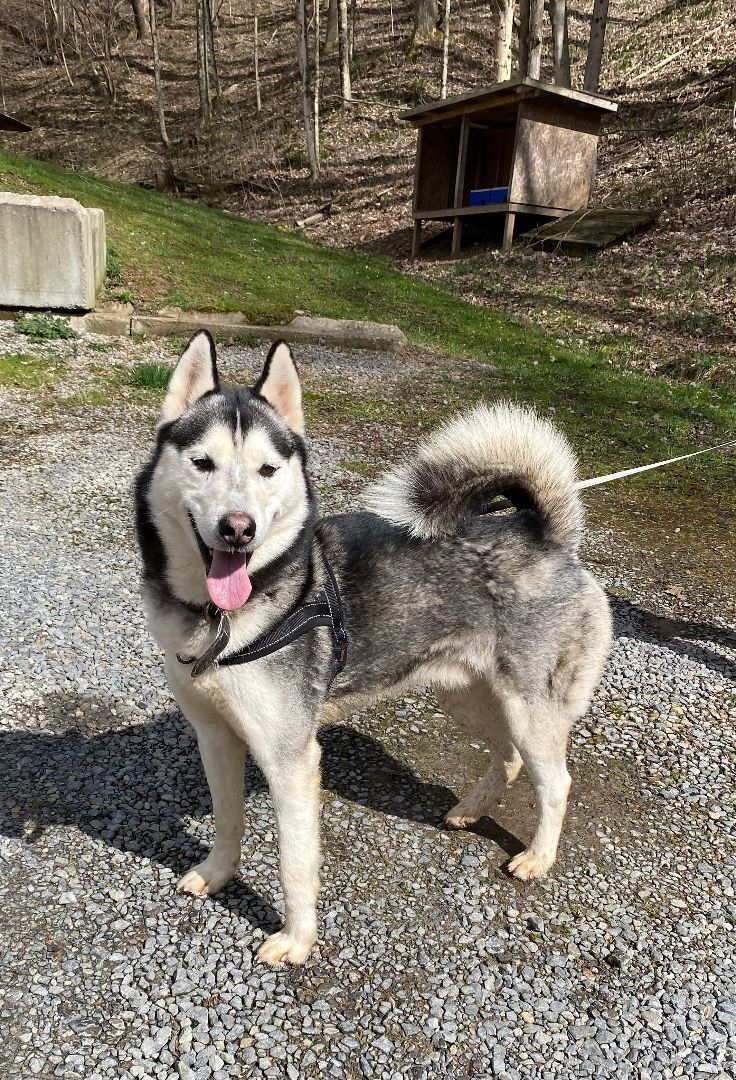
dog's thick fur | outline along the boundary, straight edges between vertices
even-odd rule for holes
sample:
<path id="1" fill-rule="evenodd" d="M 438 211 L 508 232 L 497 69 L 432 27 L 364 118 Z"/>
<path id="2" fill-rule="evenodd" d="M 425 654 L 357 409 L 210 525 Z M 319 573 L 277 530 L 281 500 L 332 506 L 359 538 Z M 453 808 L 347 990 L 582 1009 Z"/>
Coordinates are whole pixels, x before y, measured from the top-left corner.
<path id="1" fill-rule="evenodd" d="M 176 700 L 195 729 L 214 805 L 216 839 L 210 855 L 181 879 L 179 889 L 199 896 L 218 891 L 237 870 L 244 824 L 244 761 L 247 748 L 267 777 L 277 816 L 286 925 L 264 943 L 258 956 L 268 963 L 304 962 L 317 936 L 316 908 L 319 855 L 319 724 L 416 685 L 432 684 L 442 708 L 488 745 L 492 755 L 489 770 L 447 816 L 448 824 L 461 828 L 488 814 L 524 764 L 538 798 L 538 823 L 530 845 L 509 863 L 510 872 L 525 880 L 546 874 L 555 859 L 570 781 L 565 762 L 569 728 L 586 711 L 609 650 L 611 633 L 607 598 L 576 557 L 583 515 L 575 484 L 575 459 L 563 436 L 536 414 L 512 405 L 481 407 L 447 424 L 425 442 L 410 463 L 392 470 L 368 493 L 372 511 L 319 518 L 307 471 L 299 380 L 289 349 L 281 342 L 271 350 L 261 378 L 252 390 L 220 387 L 213 340 L 202 332 L 192 339 L 178 362 L 165 399 L 155 452 L 137 480 L 137 528 L 144 564 L 144 594 L 151 630 L 166 652 L 166 672 Z M 231 653 L 256 639 L 317 590 L 325 574 L 320 552 L 325 552 L 339 583 L 350 642 L 347 668 L 334 679 L 331 630 L 320 626 L 278 652 L 247 665 L 212 668 L 195 680 L 175 654 L 200 655 L 211 644 L 216 625 L 199 610 L 207 604 L 207 564 L 213 549 L 227 550 L 217 523 L 232 512 L 252 517 L 256 532 L 245 548 L 253 594 L 232 616 Z M 505 515 L 486 512 L 500 494 L 518 509 Z"/>

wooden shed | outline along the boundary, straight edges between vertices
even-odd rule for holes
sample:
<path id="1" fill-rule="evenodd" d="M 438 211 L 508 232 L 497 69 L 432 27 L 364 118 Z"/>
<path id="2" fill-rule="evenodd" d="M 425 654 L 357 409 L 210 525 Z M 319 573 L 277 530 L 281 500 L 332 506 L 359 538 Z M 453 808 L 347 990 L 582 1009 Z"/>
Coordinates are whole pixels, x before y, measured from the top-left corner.
<path id="1" fill-rule="evenodd" d="M 20 132 L 27 132 L 31 130 L 30 126 L 19 120 L 4 113 L 0 112 L 0 131 L 4 130 Z"/>
<path id="2" fill-rule="evenodd" d="M 469 216 L 503 215 L 503 250 L 510 250 L 517 218 L 525 215 L 531 226 L 546 218 L 557 218 L 587 205 L 595 170 L 596 153 L 602 118 L 617 111 L 617 105 L 603 96 L 552 85 L 525 76 L 406 111 L 400 115 L 418 129 L 413 204 L 414 227 L 412 257 L 420 253 L 422 221 L 447 219 L 453 222 L 452 254 L 460 254 L 463 223 Z"/>

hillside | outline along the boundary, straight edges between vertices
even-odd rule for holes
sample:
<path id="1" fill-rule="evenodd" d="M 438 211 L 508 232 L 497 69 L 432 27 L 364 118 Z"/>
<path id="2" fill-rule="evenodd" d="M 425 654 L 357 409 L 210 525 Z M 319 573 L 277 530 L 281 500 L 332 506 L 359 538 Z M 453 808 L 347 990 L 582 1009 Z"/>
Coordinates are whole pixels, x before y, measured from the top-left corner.
<path id="1" fill-rule="evenodd" d="M 406 271 L 438 278 L 474 302 L 494 305 L 584 346 L 605 344 L 613 361 L 686 377 L 730 384 L 736 378 L 735 317 L 731 296 L 736 280 L 736 137 L 731 127 L 736 17 L 730 0 L 612 0 L 601 88 L 619 101 L 620 113 L 601 142 L 594 202 L 611 205 L 652 205 L 662 213 L 651 231 L 589 262 L 529 252 L 520 246 L 508 257 L 486 248 L 450 265 L 440 247 L 414 265 L 407 264 L 414 134 L 397 118 L 402 108 L 438 96 L 441 42 L 409 51 L 410 4 L 387 8 L 376 0 L 358 3 L 353 70 L 354 104 L 339 108 L 335 55 L 323 57 L 322 177 L 315 186 L 308 178 L 295 67 L 295 32 L 291 5 L 275 0 L 259 15 L 263 111 L 254 111 L 252 0 L 232 0 L 220 7 L 216 41 L 223 92 L 212 127 L 204 132 L 198 124 L 193 14 L 172 21 L 161 4 L 161 47 L 167 120 L 173 144 L 170 156 L 163 155 L 153 104 L 150 47 L 117 26 L 109 59 L 103 65 L 65 54 L 65 63 L 51 61 L 20 0 L 9 0 L 0 16 L 2 89 L 5 107 L 35 125 L 30 136 L 6 136 L 1 145 L 105 177 L 169 189 L 253 218 L 291 227 L 322 205 L 331 203 L 330 214 L 305 229 L 321 243 L 391 254 Z M 461 92 L 489 82 L 493 37 L 491 5 L 464 0 L 453 7 L 449 93 Z M 590 2 L 571 11 L 572 82 L 580 82 Z"/>

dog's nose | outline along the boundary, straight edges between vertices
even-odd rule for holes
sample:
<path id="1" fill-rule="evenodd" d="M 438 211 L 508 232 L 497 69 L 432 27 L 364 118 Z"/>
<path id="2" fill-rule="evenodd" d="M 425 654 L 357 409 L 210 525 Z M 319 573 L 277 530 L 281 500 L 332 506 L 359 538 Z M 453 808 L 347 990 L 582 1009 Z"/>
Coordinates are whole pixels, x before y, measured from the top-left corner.
<path id="1" fill-rule="evenodd" d="M 237 545 L 245 545 L 254 538 L 256 531 L 256 523 L 250 515 L 240 512 L 232 512 L 222 516 L 219 522 L 219 531 L 226 543 Z"/>

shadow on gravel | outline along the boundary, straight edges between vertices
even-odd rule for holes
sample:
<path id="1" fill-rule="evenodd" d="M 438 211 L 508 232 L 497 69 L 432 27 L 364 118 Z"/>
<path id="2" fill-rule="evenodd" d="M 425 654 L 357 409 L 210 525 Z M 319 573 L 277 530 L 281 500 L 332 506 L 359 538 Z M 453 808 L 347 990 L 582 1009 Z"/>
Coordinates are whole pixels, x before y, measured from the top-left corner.
<path id="1" fill-rule="evenodd" d="M 447 787 L 422 780 L 409 766 L 395 758 L 377 740 L 346 725 L 338 724 L 325 728 L 321 734 L 323 786 L 345 800 L 356 802 L 368 808 L 400 818 L 441 828 L 445 814 L 458 802 L 459 796 Z M 511 858 L 525 846 L 512 834 L 491 818 L 485 817 L 465 831 L 474 832 L 492 841 Z"/>
<path id="2" fill-rule="evenodd" d="M 691 659 L 736 682 L 736 632 L 728 628 L 666 616 L 658 615 L 631 602 L 612 596 L 611 600 L 614 618 L 616 636 L 634 637 L 639 640 L 663 646 L 680 655 Z M 717 644 L 732 652 L 731 657 L 717 650 Z"/>
<path id="3" fill-rule="evenodd" d="M 63 694 L 46 697 L 40 730 L 0 732 L 0 835 L 34 844 L 49 827 L 70 826 L 120 851 L 131 852 L 172 870 L 177 876 L 204 857 L 209 847 L 191 835 L 187 819 L 198 821 L 211 813 L 211 802 L 194 734 L 177 709 L 166 710 L 149 723 L 130 723 L 113 714 L 114 702 Z M 323 752 L 323 786 L 341 798 L 376 811 L 442 829 L 444 815 L 458 800 L 450 788 L 425 781 L 371 737 L 342 724 L 326 728 L 320 735 Z M 270 931 L 282 921 L 273 907 L 239 878 L 211 899 L 247 918 L 252 925 Z M 494 842 L 510 857 L 523 849 L 519 840 L 495 821 L 485 818 L 472 830 Z M 265 779 L 251 760 L 246 771 L 246 801 L 266 791 Z"/>
<path id="4" fill-rule="evenodd" d="M 210 847 L 196 839 L 186 828 L 186 818 L 200 819 L 211 813 L 211 804 L 194 733 L 176 708 L 162 713 L 151 723 L 129 724 L 113 714 L 114 702 L 62 694 L 46 697 L 41 731 L 0 731 L 0 835 L 35 843 L 50 826 L 74 826 L 91 838 L 124 852 L 132 852 L 170 869 L 178 876 L 205 856 Z M 282 920 L 271 904 L 238 877 L 211 900 L 238 913 L 255 926 L 269 932 L 281 925 Z"/>

